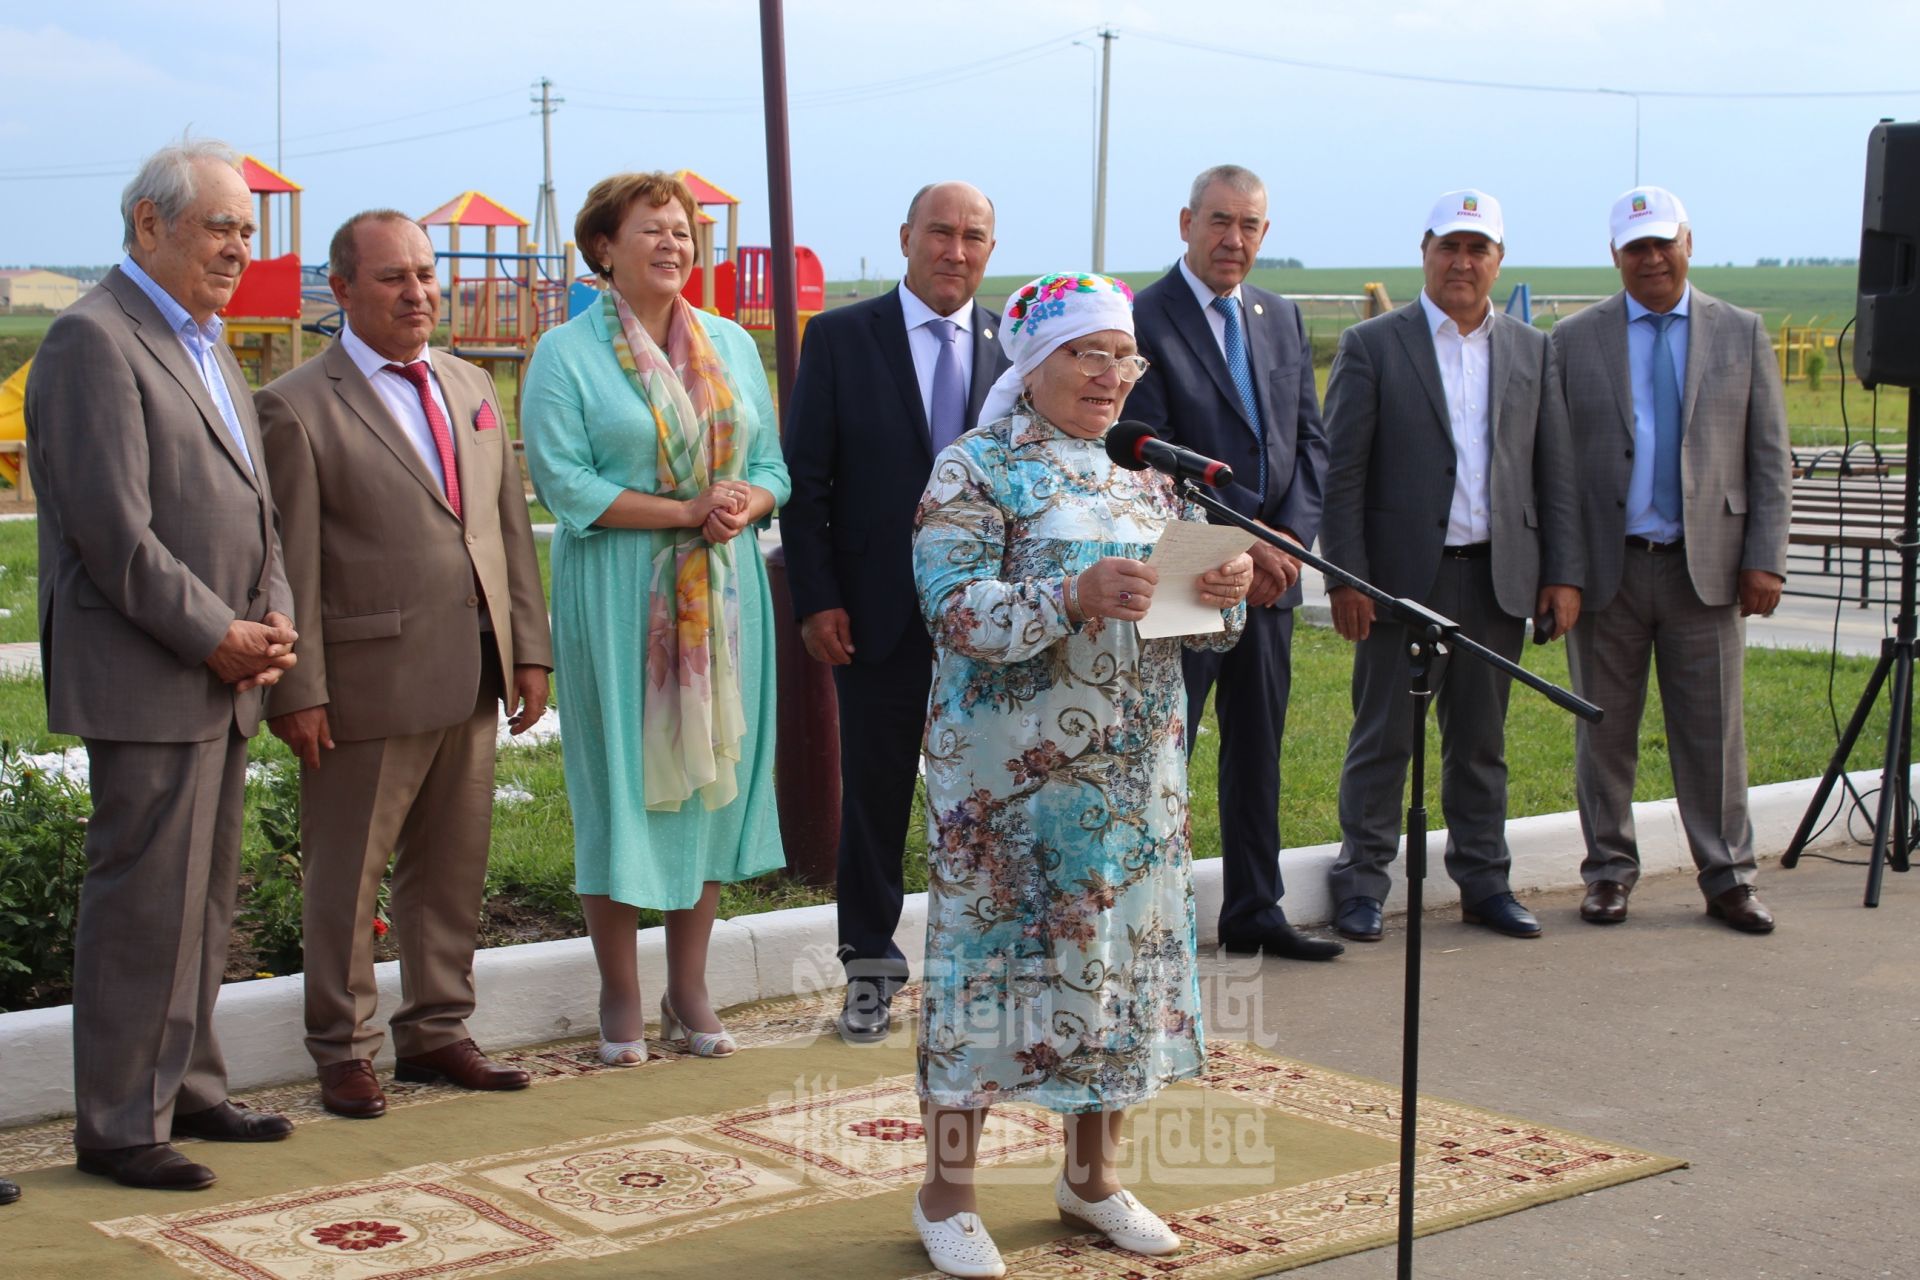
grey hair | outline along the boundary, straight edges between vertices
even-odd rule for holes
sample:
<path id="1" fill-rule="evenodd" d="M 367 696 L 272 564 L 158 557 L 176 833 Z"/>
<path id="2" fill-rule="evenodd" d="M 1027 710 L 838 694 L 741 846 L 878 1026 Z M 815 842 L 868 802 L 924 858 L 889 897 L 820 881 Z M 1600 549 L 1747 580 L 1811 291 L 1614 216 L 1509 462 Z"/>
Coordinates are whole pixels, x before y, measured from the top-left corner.
<path id="1" fill-rule="evenodd" d="M 141 200 L 151 200 L 168 226 L 174 225 L 197 196 L 196 167 L 203 162 L 216 162 L 238 171 L 241 165 L 241 156 L 234 148 L 219 140 L 183 138 L 180 142 L 165 146 L 148 157 L 122 193 L 123 249 L 130 252 L 137 246 L 135 211 Z"/>
<path id="2" fill-rule="evenodd" d="M 377 208 L 356 213 L 337 229 L 330 243 L 328 257 L 328 271 L 351 282 L 356 278 L 359 261 L 359 254 L 356 237 L 358 226 L 371 222 L 401 222 L 413 224 L 425 234 L 426 229 L 418 220 L 407 214 L 393 208 Z"/>
<path id="3" fill-rule="evenodd" d="M 1250 170 L 1242 166 L 1230 164 L 1211 166 L 1202 172 L 1194 179 L 1186 208 L 1197 212 L 1208 188 L 1217 183 L 1226 185 L 1235 192 L 1246 195 L 1265 195 L 1266 189 L 1262 180 Z"/>

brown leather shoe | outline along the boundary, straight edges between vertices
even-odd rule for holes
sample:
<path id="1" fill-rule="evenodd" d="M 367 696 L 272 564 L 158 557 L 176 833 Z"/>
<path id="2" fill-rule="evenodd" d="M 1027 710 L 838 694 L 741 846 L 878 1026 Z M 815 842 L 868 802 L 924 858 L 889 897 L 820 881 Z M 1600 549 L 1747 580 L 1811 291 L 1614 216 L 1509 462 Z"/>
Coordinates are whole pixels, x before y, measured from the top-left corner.
<path id="1" fill-rule="evenodd" d="M 377 1118 L 385 1113 L 387 1104 L 369 1059 L 360 1058 L 328 1064 L 319 1068 L 318 1075 L 323 1106 L 330 1113 L 347 1118 Z"/>
<path id="2" fill-rule="evenodd" d="M 1723 920 L 1734 929 L 1751 933 L 1769 933 L 1775 928 L 1775 921 L 1771 914 L 1759 900 L 1752 885 L 1738 885 L 1710 899 L 1707 904 L 1707 912 L 1710 917 Z"/>
<path id="3" fill-rule="evenodd" d="M 496 1066 L 469 1038 L 426 1053 L 397 1059 L 395 1074 L 396 1080 L 412 1083 L 432 1083 L 442 1079 L 464 1088 L 475 1090 L 516 1090 L 528 1087 L 532 1078 L 526 1070 Z"/>
<path id="4" fill-rule="evenodd" d="M 172 1122 L 171 1137 L 231 1142 L 266 1142 L 283 1140 L 291 1134 L 294 1126 L 291 1120 L 282 1115 L 253 1111 L 230 1100 L 200 1111 L 184 1114 L 176 1112 Z"/>
<path id="5" fill-rule="evenodd" d="M 21 1193 L 17 1184 L 8 1179 L 0 1178 L 0 1205 L 10 1204 L 20 1199 Z"/>
<path id="6" fill-rule="evenodd" d="M 200 1190 L 213 1185 L 217 1177 L 210 1168 L 191 1161 L 166 1143 L 112 1149 L 76 1150 L 76 1165 L 80 1172 L 111 1178 L 122 1185 L 141 1189 Z"/>
<path id="7" fill-rule="evenodd" d="M 1589 885 L 1580 908 L 1581 918 L 1589 923 L 1608 924 L 1623 922 L 1626 918 L 1630 888 L 1622 883 L 1610 880 L 1598 880 Z"/>

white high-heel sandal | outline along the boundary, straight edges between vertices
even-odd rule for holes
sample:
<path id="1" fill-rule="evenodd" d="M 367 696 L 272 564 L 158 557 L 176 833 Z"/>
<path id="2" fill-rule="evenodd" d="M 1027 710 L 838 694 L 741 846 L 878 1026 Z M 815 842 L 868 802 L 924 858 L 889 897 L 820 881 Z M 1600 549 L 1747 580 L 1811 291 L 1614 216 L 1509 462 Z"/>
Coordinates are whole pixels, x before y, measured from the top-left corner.
<path id="1" fill-rule="evenodd" d="M 1124 1189 L 1098 1202 L 1086 1202 L 1070 1189 L 1063 1175 L 1056 1181 L 1055 1194 L 1056 1203 L 1061 1221 L 1101 1233 L 1120 1249 L 1147 1256 L 1161 1256 L 1178 1251 L 1184 1245 L 1180 1236 Z"/>
<path id="2" fill-rule="evenodd" d="M 642 1065 L 649 1059 L 645 1039 L 621 1042 L 602 1039 L 598 1047 L 598 1056 L 601 1063 L 610 1067 L 632 1068 Z"/>
<path id="3" fill-rule="evenodd" d="M 964 1212 L 936 1222 L 926 1218 L 917 1189 L 913 1198 L 913 1222 L 930 1260 L 936 1269 L 950 1276 L 993 1280 L 1006 1275 L 1006 1266 L 998 1249 L 977 1214 Z"/>
<path id="4" fill-rule="evenodd" d="M 724 1028 L 717 1032 L 703 1032 L 692 1030 L 672 1009 L 667 994 L 663 992 L 660 1002 L 661 1028 L 662 1038 L 667 1040 L 684 1039 L 689 1051 L 697 1057 L 712 1058 L 729 1056 L 737 1051 L 737 1044 Z"/>

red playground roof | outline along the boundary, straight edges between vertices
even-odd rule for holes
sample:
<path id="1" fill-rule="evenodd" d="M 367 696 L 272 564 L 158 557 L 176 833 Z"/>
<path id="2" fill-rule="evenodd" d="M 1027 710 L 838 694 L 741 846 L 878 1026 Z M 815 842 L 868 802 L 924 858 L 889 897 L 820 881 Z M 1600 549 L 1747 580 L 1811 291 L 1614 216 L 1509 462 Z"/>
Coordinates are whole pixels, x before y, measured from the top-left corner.
<path id="1" fill-rule="evenodd" d="M 303 190 L 301 186 L 249 154 L 242 158 L 240 171 L 251 192 L 257 194 L 295 193 Z"/>
<path id="2" fill-rule="evenodd" d="M 740 203 L 738 198 L 718 187 L 691 170 L 683 169 L 675 174 L 689 189 L 697 205 L 736 205 Z"/>
<path id="3" fill-rule="evenodd" d="M 455 225 L 464 226 L 505 226 L 526 227 L 530 225 L 528 221 L 480 192 L 469 190 L 449 201 L 421 219 L 423 224 L 429 226 Z"/>

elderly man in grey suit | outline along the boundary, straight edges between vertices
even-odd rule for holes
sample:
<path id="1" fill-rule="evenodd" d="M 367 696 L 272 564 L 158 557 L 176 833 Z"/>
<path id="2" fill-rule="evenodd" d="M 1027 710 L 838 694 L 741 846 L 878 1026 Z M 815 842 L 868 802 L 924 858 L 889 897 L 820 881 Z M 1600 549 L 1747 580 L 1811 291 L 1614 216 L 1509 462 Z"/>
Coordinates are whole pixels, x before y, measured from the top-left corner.
<path id="1" fill-rule="evenodd" d="M 1656 656 L 1669 752 L 1681 819 L 1709 914 L 1738 930 L 1765 934 L 1775 922 L 1754 892 L 1755 859 L 1748 805 L 1742 698 L 1746 616 L 1771 614 L 1782 593 L 1789 521 L 1791 460 L 1782 392 L 1767 332 L 1759 317 L 1701 293 L 1686 282 L 1693 237 L 1682 202 L 1660 187 L 1638 187 L 1620 196 L 1610 211 L 1611 247 L 1624 291 L 1560 323 L 1552 333 L 1582 480 L 1583 524 L 1589 559 L 1587 610 L 1568 641 L 1573 688 L 1609 712 L 1601 725 L 1576 725 L 1576 783 L 1585 844 L 1583 920 L 1601 924 L 1622 922 L 1640 869 L 1631 808 L 1650 659 Z"/>
<path id="2" fill-rule="evenodd" d="M 1489 299 L 1505 250 L 1499 203 L 1482 191 L 1464 190 L 1443 194 L 1428 217 L 1422 248 L 1424 288 L 1417 302 L 1349 329 L 1339 344 L 1326 399 L 1331 454 L 1321 535 L 1325 557 L 1398 597 L 1411 598 L 1459 623 L 1462 634 L 1511 659 L 1519 658 L 1527 616 L 1540 615 L 1558 636 L 1571 628 L 1579 615 L 1584 563 L 1565 411 L 1547 335 L 1494 310 Z M 1335 627 L 1357 645 L 1351 685 L 1355 717 L 1340 783 L 1341 850 L 1330 875 L 1336 930 L 1354 941 L 1377 941 L 1400 833 L 1401 802 L 1414 729 L 1404 626 L 1374 615 L 1373 601 L 1348 587 L 1329 592 Z M 1504 733 L 1510 678 L 1484 663 L 1443 659 L 1434 664 L 1433 684 L 1442 739 L 1441 793 L 1447 827 L 1446 868 L 1461 889 L 1465 920 L 1517 938 L 1539 936 L 1539 922 L 1513 897 L 1508 880 Z"/>
<path id="3" fill-rule="evenodd" d="M 169 1146 L 170 1137 L 262 1142 L 287 1137 L 291 1122 L 231 1104 L 211 1016 L 224 971 L 237 879 L 247 738 L 258 729 L 264 688 L 292 665 L 295 635 L 253 404 L 216 318 L 251 259 L 252 201 L 230 148 L 204 140 L 164 148 L 145 163 L 121 197 L 127 258 L 51 326 L 28 381 L 26 415 L 32 470 L 39 492 L 39 618 L 49 729 L 80 736 L 88 752 L 93 803 L 75 942 L 73 1015 L 78 1168 L 139 1188 L 200 1189 L 215 1175 Z"/>

